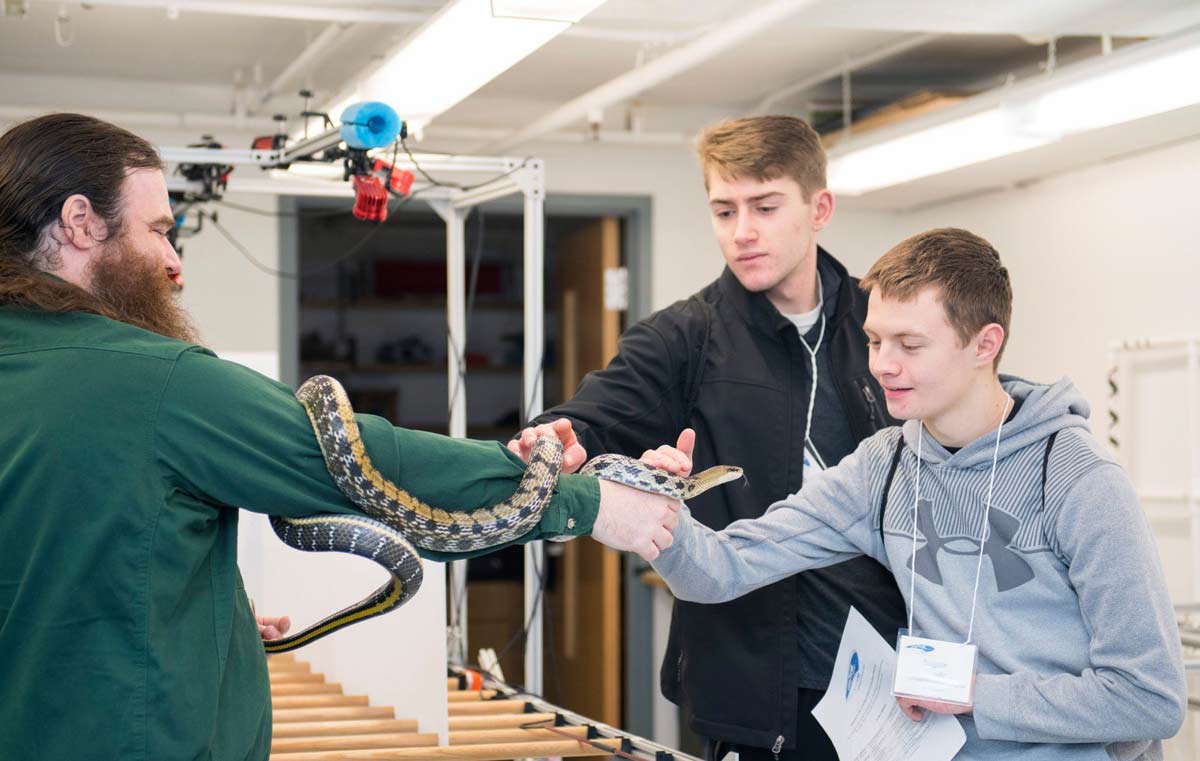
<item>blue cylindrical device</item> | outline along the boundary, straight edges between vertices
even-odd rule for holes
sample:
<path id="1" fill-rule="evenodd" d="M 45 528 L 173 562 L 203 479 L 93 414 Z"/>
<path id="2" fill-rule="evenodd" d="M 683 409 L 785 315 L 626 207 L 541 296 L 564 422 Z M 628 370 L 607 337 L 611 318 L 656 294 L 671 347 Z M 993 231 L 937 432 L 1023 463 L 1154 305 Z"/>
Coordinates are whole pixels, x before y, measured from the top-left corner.
<path id="1" fill-rule="evenodd" d="M 359 149 L 371 149 L 386 146 L 394 142 L 404 124 L 394 109 L 382 102 L 369 101 L 352 104 L 343 111 L 340 118 L 341 124 L 340 132 L 343 139 L 350 148 Z"/>

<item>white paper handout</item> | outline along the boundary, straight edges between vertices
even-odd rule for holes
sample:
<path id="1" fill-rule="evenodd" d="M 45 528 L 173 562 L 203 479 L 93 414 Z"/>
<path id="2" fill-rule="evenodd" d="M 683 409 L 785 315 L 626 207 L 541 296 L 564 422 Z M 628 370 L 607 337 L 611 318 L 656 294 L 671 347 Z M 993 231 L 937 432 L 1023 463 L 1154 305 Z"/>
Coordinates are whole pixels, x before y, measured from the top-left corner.
<path id="1" fill-rule="evenodd" d="M 914 722 L 901 711 L 892 692 L 896 659 L 895 650 L 853 606 L 849 614 L 837 655 L 830 684 L 824 696 L 812 712 L 831 739 L 841 761 L 950 761 L 965 743 L 965 733 L 956 719 L 950 715 L 927 713 L 923 721 Z"/>

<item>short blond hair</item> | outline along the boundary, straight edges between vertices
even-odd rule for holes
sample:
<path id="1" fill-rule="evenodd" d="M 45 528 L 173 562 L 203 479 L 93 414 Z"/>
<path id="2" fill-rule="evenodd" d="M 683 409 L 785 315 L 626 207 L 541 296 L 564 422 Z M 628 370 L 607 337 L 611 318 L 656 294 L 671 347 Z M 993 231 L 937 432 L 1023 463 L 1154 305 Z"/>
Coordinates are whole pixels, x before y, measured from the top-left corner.
<path id="1" fill-rule="evenodd" d="M 826 188 L 827 159 L 818 134 L 803 119 L 787 116 L 772 115 L 737 119 L 721 122 L 706 129 L 697 140 L 696 150 L 704 170 L 706 189 L 711 170 L 728 180 L 746 176 L 761 182 L 785 176 L 797 182 L 807 203 L 816 192 Z"/>
<path id="2" fill-rule="evenodd" d="M 1012 287 L 1007 270 L 1001 263 L 998 252 L 988 241 L 966 230 L 955 228 L 938 228 L 914 235 L 895 246 L 874 263 L 859 285 L 866 293 L 878 288 L 881 296 L 906 301 L 913 298 L 926 287 L 938 288 L 948 322 L 956 331 L 964 345 L 986 325 L 997 323 L 1004 329 L 1004 341 L 995 361 L 996 366 L 1007 343 L 1012 310 Z"/>

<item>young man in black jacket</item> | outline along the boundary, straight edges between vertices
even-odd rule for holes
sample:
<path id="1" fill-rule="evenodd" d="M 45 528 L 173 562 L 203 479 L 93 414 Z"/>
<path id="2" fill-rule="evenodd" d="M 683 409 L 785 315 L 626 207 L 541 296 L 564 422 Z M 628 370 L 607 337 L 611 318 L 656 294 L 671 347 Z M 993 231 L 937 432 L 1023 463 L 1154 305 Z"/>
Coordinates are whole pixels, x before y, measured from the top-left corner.
<path id="1" fill-rule="evenodd" d="M 867 368 L 866 299 L 844 267 L 816 244 L 815 236 L 833 216 L 834 200 L 826 185 L 826 159 L 817 134 L 799 118 L 773 116 L 724 122 L 705 131 L 698 144 L 715 232 L 728 267 L 714 283 L 626 330 L 609 367 L 586 376 L 573 398 L 536 418 L 508 446 L 525 457 L 537 433 L 554 431 L 567 446 L 565 468 L 577 469 L 586 457 L 610 452 L 636 456 L 679 435 L 678 448 L 689 456 L 698 441 L 695 472 L 718 463 L 743 466 L 747 485 L 710 491 L 688 503 L 695 518 L 715 529 L 762 514 L 765 506 L 800 490 L 806 471 L 832 466 L 878 429 L 892 424 L 880 390 Z M 660 678 L 664 696 L 682 706 L 694 731 L 706 738 L 709 759 L 735 749 L 743 759 L 837 760 L 834 749 L 810 712 L 826 690 L 849 606 L 856 606 L 889 641 L 902 624 L 905 608 L 891 575 L 874 560 L 862 558 L 824 569 L 805 572 L 725 604 L 707 605 L 676 601 Z"/>

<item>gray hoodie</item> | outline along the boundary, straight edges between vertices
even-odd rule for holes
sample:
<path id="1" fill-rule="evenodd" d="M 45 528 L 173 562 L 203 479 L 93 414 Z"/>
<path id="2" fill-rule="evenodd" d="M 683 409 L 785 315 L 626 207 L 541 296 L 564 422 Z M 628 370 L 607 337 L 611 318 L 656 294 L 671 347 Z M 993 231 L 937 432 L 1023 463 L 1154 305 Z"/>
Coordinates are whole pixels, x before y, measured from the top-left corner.
<path id="1" fill-rule="evenodd" d="M 1152 535 L 1128 476 L 1098 445 L 1087 428 L 1088 404 L 1067 378 L 1049 387 L 1003 376 L 1004 389 L 1024 404 L 1002 430 L 973 634 L 979 657 L 973 716 L 959 717 L 968 739 L 957 759 L 1088 760 L 1162 759 L 1161 742 L 1179 731 L 1187 705 L 1179 636 Z M 918 421 L 908 421 L 903 427 L 881 430 L 831 469 L 808 479 L 802 491 L 774 504 L 762 518 L 737 521 L 718 533 L 693 520 L 685 507 L 671 545 L 653 564 L 678 598 L 694 602 L 721 603 L 806 569 L 830 565 L 865 553 L 891 569 L 912 611 L 913 510 Z M 961 643 L 967 634 L 995 439 L 994 430 L 951 454 L 926 432 L 923 437 L 915 587 L 915 634 Z M 879 524 L 883 486 L 898 447 L 902 453 L 889 491 L 882 533 Z M 1043 495 L 1042 475 L 1047 439 L 1056 432 Z"/>

